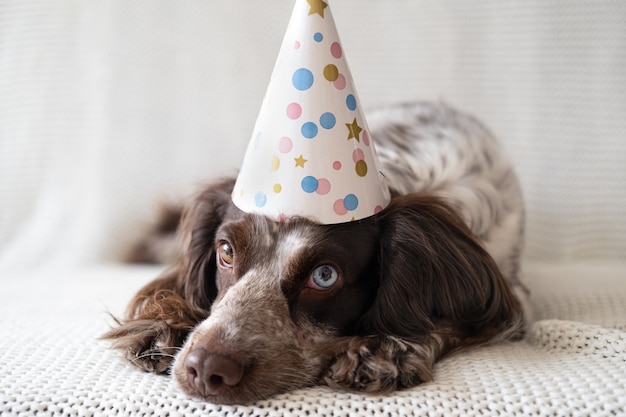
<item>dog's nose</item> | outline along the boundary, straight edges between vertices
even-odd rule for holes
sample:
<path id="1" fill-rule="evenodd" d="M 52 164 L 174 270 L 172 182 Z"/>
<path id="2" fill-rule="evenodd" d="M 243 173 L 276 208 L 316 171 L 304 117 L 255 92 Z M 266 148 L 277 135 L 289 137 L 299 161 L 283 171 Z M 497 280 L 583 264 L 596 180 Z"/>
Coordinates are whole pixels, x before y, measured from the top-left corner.
<path id="1" fill-rule="evenodd" d="M 227 387 L 237 385 L 241 380 L 243 376 L 243 366 L 234 359 L 224 355 L 212 354 L 203 348 L 196 348 L 191 351 L 185 360 L 185 368 L 189 385 L 202 396 L 221 395 Z"/>

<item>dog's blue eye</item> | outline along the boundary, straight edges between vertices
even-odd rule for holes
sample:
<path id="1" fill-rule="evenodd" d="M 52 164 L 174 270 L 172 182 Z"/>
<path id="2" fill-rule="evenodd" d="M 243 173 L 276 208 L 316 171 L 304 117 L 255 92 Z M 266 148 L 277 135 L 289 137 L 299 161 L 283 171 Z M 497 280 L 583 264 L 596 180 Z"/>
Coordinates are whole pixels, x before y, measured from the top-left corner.
<path id="1" fill-rule="evenodd" d="M 317 289 L 328 289 L 335 285 L 338 280 L 339 275 L 335 268 L 329 265 L 323 265 L 316 268 L 313 272 L 311 276 L 312 282 Z"/>

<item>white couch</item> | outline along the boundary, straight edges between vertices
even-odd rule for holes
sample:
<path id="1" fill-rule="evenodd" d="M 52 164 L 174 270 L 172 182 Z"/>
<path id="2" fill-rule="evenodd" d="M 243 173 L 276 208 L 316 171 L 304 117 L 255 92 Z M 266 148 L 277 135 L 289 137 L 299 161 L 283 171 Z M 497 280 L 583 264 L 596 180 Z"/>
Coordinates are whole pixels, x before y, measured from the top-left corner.
<path id="1" fill-rule="evenodd" d="M 388 396 L 364 396 L 320 387 L 296 391 L 246 406 L 222 406 L 194 401 L 178 391 L 170 378 L 143 373 L 126 363 L 98 337 L 112 324 L 108 312 L 120 315 L 134 291 L 158 274 L 161 268 L 124 265 L 118 260 L 152 219 L 159 200 L 181 198 L 203 181 L 235 172 L 247 143 L 292 6 L 291 2 L 232 0 L 193 1 L 2 0 L 0 12 L 0 416 L 181 415 L 429 415 L 481 415 L 585 416 L 626 415 L 626 88 L 626 3 L 577 0 L 482 1 L 334 0 L 333 11 L 361 100 L 366 107 L 402 100 L 440 99 L 477 115 L 502 139 L 517 165 L 525 191 L 528 213 L 524 276 L 531 289 L 535 321 L 524 341 L 481 348 L 449 357 L 436 366 L 434 382 Z"/>

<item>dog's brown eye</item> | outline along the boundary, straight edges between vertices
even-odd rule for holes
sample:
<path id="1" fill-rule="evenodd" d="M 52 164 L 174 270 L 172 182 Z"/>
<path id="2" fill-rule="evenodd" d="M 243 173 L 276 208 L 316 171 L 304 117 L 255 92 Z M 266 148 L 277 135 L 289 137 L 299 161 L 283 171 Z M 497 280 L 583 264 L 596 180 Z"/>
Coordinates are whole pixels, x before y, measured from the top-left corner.
<path id="1" fill-rule="evenodd" d="M 333 287 L 337 282 L 339 278 L 339 274 L 335 268 L 329 265 L 323 265 L 314 269 L 309 280 L 308 285 L 310 287 L 319 290 L 327 290 Z"/>
<path id="2" fill-rule="evenodd" d="M 221 266 L 224 267 L 229 268 L 233 266 L 234 256 L 234 252 L 232 246 L 227 242 L 220 242 L 218 250 L 218 259 Z"/>

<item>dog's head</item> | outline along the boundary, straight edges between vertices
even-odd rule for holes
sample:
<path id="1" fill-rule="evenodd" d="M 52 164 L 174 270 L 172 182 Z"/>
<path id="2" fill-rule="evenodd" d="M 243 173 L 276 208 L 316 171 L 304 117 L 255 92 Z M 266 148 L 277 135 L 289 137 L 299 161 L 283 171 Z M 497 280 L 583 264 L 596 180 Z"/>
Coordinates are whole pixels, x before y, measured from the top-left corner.
<path id="1" fill-rule="evenodd" d="M 383 334 L 407 338 L 419 338 L 441 327 L 459 340 L 485 341 L 507 328 L 519 314 L 519 307 L 493 261 L 453 211 L 439 201 L 428 197 L 408 196 L 395 198 L 387 209 L 368 219 L 337 225 L 321 225 L 303 218 L 291 218 L 279 223 L 260 215 L 243 213 L 230 202 L 232 180 L 207 188 L 189 207 L 183 221 L 184 255 L 181 260 L 180 284 L 191 308 L 207 311 L 208 317 L 194 329 L 175 361 L 173 372 L 181 388 L 190 395 L 221 403 L 245 402 L 317 383 L 333 359 L 335 341 L 355 336 Z"/>

